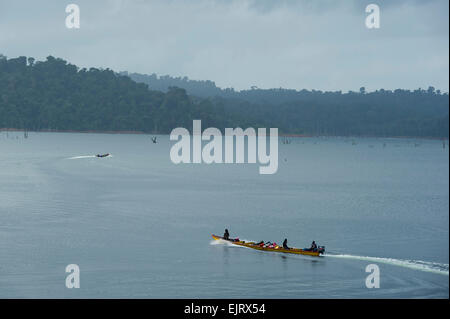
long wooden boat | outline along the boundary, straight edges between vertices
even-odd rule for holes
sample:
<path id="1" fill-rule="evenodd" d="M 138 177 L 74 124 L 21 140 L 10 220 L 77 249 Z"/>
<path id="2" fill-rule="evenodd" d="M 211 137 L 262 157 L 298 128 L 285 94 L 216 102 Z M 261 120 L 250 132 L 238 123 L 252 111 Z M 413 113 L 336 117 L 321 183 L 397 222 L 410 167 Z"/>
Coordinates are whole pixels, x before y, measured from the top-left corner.
<path id="1" fill-rule="evenodd" d="M 250 248 L 262 251 L 272 252 L 285 253 L 291 254 L 306 255 L 318 257 L 325 252 L 325 247 L 321 246 L 320 245 L 319 250 L 313 251 L 307 249 L 303 249 L 295 248 L 285 249 L 281 247 L 272 248 L 259 245 L 254 242 L 247 242 L 236 239 L 224 239 L 223 237 L 212 234 L 212 238 L 215 240 L 223 240 L 228 242 L 234 245 L 247 247 Z"/>

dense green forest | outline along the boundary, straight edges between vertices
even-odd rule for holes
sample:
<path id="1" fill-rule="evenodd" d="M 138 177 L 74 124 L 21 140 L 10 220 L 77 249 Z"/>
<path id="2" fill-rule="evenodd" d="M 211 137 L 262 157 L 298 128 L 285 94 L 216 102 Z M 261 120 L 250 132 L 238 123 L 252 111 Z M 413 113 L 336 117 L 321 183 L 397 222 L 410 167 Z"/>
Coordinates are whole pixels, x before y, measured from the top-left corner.
<path id="1" fill-rule="evenodd" d="M 213 126 L 222 129 L 226 127 L 278 127 L 283 134 L 335 135 L 414 136 L 449 137 L 449 96 L 431 87 L 426 90 L 381 90 L 367 93 L 363 87 L 357 92 L 331 92 L 278 89 L 263 90 L 255 88 L 238 92 L 231 89 L 222 90 L 210 81 L 192 81 L 186 78 L 159 77 L 155 75 L 119 74 L 109 69 L 79 68 L 61 59 L 50 56 L 44 61 L 36 61 L 32 58 L 21 57 L 10 59 L 0 55 L 0 127 L 32 130 L 135 131 L 166 133 L 179 126 L 191 128 L 193 119 L 201 119 L 203 127 Z"/>
<path id="2" fill-rule="evenodd" d="M 166 93 L 150 90 L 147 85 L 136 83 L 128 77 L 119 75 L 109 69 L 103 70 L 93 68 L 81 69 L 61 59 L 49 56 L 45 62 L 36 61 L 32 58 L 21 57 L 13 59 L 0 58 L 0 127 L 34 130 L 84 130 L 113 131 L 135 131 L 168 133 L 174 128 L 179 126 L 191 128 L 193 119 L 202 119 L 206 125 L 219 127 L 250 124 L 230 112 L 226 114 L 222 107 L 213 105 L 212 101 L 189 98 L 184 89 L 172 88 Z"/>

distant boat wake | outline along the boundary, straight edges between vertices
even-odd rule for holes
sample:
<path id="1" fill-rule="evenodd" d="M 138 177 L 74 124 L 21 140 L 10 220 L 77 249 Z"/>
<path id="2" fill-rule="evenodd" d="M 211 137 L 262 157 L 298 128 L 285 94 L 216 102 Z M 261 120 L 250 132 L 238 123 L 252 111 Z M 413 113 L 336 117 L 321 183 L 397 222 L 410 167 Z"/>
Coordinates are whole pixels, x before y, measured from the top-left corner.
<path id="1" fill-rule="evenodd" d="M 94 158 L 97 156 L 93 155 L 88 155 L 86 156 L 77 156 L 69 158 L 67 159 L 77 159 L 90 158 Z"/>
<path id="2" fill-rule="evenodd" d="M 97 155 L 87 155 L 83 156 L 78 156 L 67 158 L 70 159 L 77 159 L 92 158 L 97 158 Z M 112 157 L 112 156 L 110 153 L 108 156 L 104 156 L 107 157 Z"/>
<path id="3" fill-rule="evenodd" d="M 337 254 L 325 253 L 324 256 L 334 258 L 349 259 L 367 261 L 377 263 L 382 263 L 402 267 L 408 268 L 421 271 L 434 273 L 449 276 L 449 264 L 416 260 L 407 260 L 391 258 L 375 257 L 365 256 L 361 256 L 346 254 Z M 222 245 L 224 244 L 231 247 L 246 248 L 246 247 L 232 245 L 231 243 L 221 240 L 215 240 L 210 242 L 211 245 Z"/>
<path id="4" fill-rule="evenodd" d="M 361 256 L 346 254 L 325 254 L 326 257 L 360 260 L 387 264 L 428 272 L 449 276 L 449 264 L 440 263 L 423 261 L 417 260 L 406 260 L 390 258 L 375 257 L 365 256 Z"/>

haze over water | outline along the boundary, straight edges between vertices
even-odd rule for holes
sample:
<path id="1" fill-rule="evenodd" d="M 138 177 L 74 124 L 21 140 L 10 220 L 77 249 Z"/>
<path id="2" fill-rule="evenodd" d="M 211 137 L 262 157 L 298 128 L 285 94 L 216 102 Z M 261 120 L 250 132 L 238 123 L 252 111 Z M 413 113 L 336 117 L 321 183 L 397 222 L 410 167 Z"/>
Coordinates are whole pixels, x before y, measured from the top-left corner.
<path id="1" fill-rule="evenodd" d="M 448 144 L 443 148 L 442 141 L 405 139 L 313 138 L 294 138 L 288 146 L 279 142 L 279 168 L 275 175 L 259 175 L 259 164 L 173 164 L 168 156 L 172 144 L 167 136 L 159 136 L 157 145 L 146 135 L 51 133 L 29 133 L 29 139 L 23 139 L 23 133 L 0 132 L 0 298 L 325 298 L 449 298 L 449 161 Z M 281 242 L 286 237 L 290 246 L 307 247 L 313 239 L 328 250 L 323 258 L 266 253 L 212 241 L 211 233 L 221 235 L 226 227 L 232 236 L 245 240 Z M 78 264 L 81 272 L 81 289 L 67 289 L 65 267 L 69 264 Z M 376 263 L 380 269 L 380 289 L 367 289 L 365 267 Z M 112 157 L 96 158 L 93 154 L 111 153 Z"/>

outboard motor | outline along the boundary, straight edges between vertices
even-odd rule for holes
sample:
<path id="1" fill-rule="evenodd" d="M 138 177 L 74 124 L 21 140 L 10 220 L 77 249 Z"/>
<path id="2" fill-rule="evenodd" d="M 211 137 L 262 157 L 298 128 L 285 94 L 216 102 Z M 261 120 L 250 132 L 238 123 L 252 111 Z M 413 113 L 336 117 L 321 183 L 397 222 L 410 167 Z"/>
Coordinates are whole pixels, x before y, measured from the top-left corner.
<path id="1" fill-rule="evenodd" d="M 324 254 L 325 252 L 325 246 L 318 246 L 318 249 L 317 249 L 320 254 Z"/>

